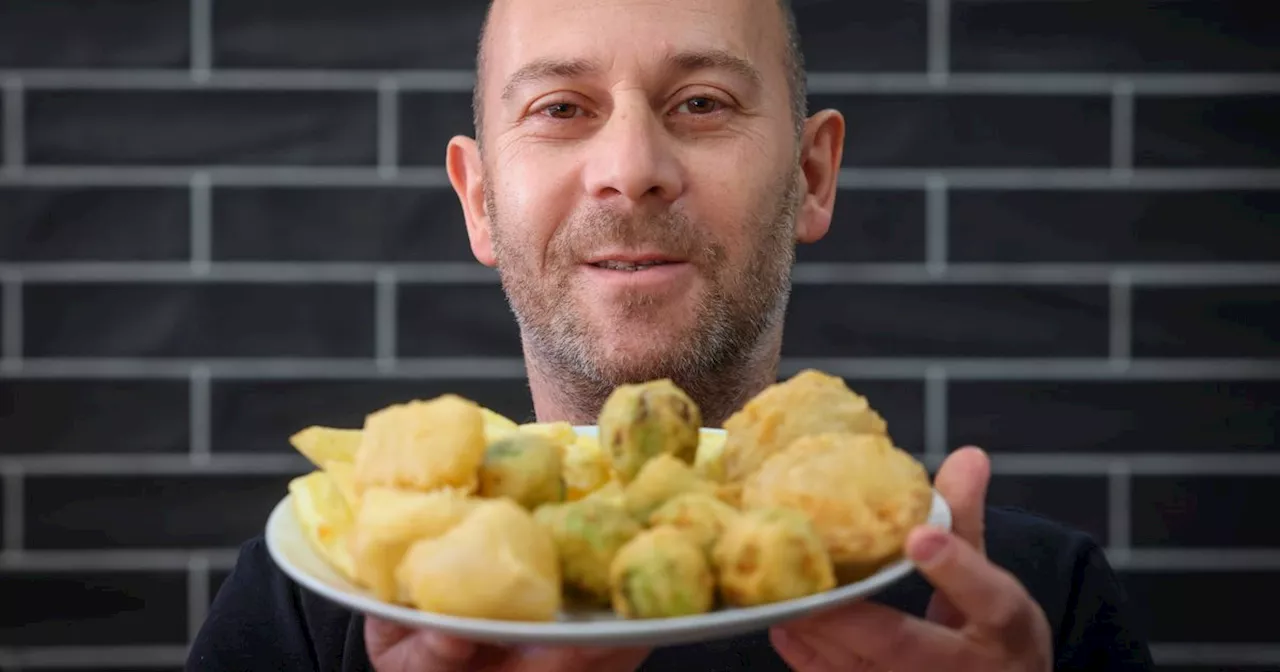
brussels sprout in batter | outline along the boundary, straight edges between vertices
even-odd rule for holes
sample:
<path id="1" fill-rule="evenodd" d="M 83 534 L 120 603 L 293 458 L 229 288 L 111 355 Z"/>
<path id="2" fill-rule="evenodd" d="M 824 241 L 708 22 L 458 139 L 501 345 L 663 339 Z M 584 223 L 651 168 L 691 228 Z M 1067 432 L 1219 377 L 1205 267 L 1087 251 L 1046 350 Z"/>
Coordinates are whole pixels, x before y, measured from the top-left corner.
<path id="1" fill-rule="evenodd" d="M 614 469 L 621 481 L 626 483 L 636 476 L 647 461 L 661 454 L 671 454 L 690 464 L 694 462 L 699 441 L 699 431 L 702 420 L 700 410 L 688 395 L 667 378 L 640 384 L 618 386 L 610 395 L 603 406 L 598 421 L 601 444 L 609 455 Z"/>
<path id="2" fill-rule="evenodd" d="M 669 526 L 686 533 L 709 557 L 716 543 L 726 528 L 740 515 L 738 511 L 715 496 L 707 493 L 687 493 L 670 499 L 649 516 L 648 523 L 651 527 Z"/>
<path id="3" fill-rule="evenodd" d="M 750 510 L 745 512 L 726 528 L 713 550 L 713 559 L 721 594 L 727 604 L 740 607 L 753 606 L 799 598 L 831 589 L 836 585 L 833 567 L 824 544 L 807 516 L 798 510 L 776 507 Z"/>
<path id="4" fill-rule="evenodd" d="M 487 446 L 480 470 L 480 496 L 488 498 L 508 497 L 530 511 L 543 504 L 564 501 L 564 490 L 560 449 L 547 437 L 531 433 L 511 432 L 496 439 Z"/>
<path id="5" fill-rule="evenodd" d="M 534 519 L 549 532 L 557 548 L 564 585 L 589 602 L 608 604 L 610 596 L 609 573 L 610 565 L 618 551 L 628 542 L 642 531 L 642 527 L 620 506 L 603 499 L 586 499 L 575 502 L 543 505 L 534 512 Z"/>
<path id="6" fill-rule="evenodd" d="M 619 551 L 610 568 L 613 609 L 622 617 L 631 619 L 664 618 L 702 614 L 712 610 L 715 600 L 715 579 L 704 552 L 684 533 L 666 525 L 647 530 L 636 536 Z"/>

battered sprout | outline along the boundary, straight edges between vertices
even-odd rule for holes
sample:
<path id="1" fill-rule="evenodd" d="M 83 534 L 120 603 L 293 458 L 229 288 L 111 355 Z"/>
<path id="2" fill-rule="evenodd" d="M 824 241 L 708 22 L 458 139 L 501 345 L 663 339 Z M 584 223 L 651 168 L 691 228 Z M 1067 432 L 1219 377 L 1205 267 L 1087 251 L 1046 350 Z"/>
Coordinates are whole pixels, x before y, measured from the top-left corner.
<path id="1" fill-rule="evenodd" d="M 636 476 L 647 461 L 660 454 L 671 454 L 690 464 L 694 462 L 699 441 L 699 431 L 702 420 L 700 410 L 689 396 L 667 378 L 640 384 L 618 386 L 605 402 L 598 419 L 601 444 L 605 449 L 620 480 L 626 483 Z"/>
<path id="2" fill-rule="evenodd" d="M 648 517 L 649 527 L 669 526 L 685 533 L 710 557 L 716 543 L 727 527 L 739 516 L 739 512 L 715 496 L 707 493 L 687 493 L 669 500 Z"/>
<path id="3" fill-rule="evenodd" d="M 715 600 L 715 579 L 704 553 L 687 535 L 671 527 L 661 526 L 644 531 L 629 542 L 619 551 L 610 568 L 613 608 L 621 617 L 634 619 L 679 617 L 707 613 L 713 608 Z"/>
<path id="4" fill-rule="evenodd" d="M 726 528 L 713 550 L 713 559 L 721 594 L 726 604 L 741 607 L 752 606 L 798 598 L 828 590 L 836 585 L 832 563 L 820 538 L 806 515 L 796 510 L 783 508 L 764 508 L 746 511 Z"/>
<path id="5" fill-rule="evenodd" d="M 699 478 L 688 464 L 669 454 L 662 454 L 646 463 L 635 478 L 624 487 L 623 503 L 628 513 L 639 521 L 647 521 L 650 515 L 668 501 L 682 494 L 699 492 L 715 494 L 716 486 Z"/>
<path id="6" fill-rule="evenodd" d="M 611 563 L 620 549 L 643 529 L 621 506 L 603 499 L 585 499 L 576 502 L 543 505 L 534 512 L 534 519 L 549 531 L 557 549 L 564 586 L 586 601 L 598 604 L 608 604 L 610 597 L 609 572 Z"/>
<path id="7" fill-rule="evenodd" d="M 480 496 L 488 498 L 508 497 L 530 511 L 543 504 L 563 501 L 565 491 L 562 478 L 561 450 L 547 437 L 531 433 L 511 432 L 496 439 L 487 446 L 480 472 Z"/>

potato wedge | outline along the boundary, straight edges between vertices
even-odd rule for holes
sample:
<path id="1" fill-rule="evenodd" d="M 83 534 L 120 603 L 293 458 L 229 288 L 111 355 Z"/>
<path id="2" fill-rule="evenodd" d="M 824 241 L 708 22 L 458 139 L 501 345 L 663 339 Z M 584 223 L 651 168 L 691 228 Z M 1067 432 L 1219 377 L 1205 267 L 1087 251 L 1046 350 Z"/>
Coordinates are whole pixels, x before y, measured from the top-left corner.
<path id="1" fill-rule="evenodd" d="M 305 536 L 319 555 L 347 579 L 354 582 L 356 578 L 355 564 L 349 548 L 349 540 L 354 524 L 354 515 L 338 487 L 328 474 L 322 471 L 314 471 L 306 475 L 294 478 L 288 486 L 296 516 Z"/>
<path id="2" fill-rule="evenodd" d="M 358 429 L 343 429 L 318 426 L 310 426 L 292 435 L 289 439 L 290 444 L 317 467 L 324 470 L 331 462 L 354 463 L 356 453 L 362 439 L 362 431 Z"/>

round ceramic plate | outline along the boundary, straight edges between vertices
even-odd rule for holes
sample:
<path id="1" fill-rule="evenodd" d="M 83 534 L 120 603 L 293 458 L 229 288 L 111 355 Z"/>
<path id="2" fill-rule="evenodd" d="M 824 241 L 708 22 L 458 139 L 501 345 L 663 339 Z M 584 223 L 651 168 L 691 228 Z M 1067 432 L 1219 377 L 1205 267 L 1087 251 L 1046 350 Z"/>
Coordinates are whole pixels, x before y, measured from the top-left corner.
<path id="1" fill-rule="evenodd" d="M 702 615 L 663 619 L 630 620 L 620 618 L 608 609 L 566 610 L 553 622 L 513 622 L 456 617 L 431 613 L 378 600 L 370 592 L 344 579 L 309 544 L 298 522 L 290 495 L 278 503 L 268 519 L 265 536 L 270 555 L 286 574 L 306 588 L 352 610 L 410 626 L 429 628 L 465 638 L 488 643 L 597 646 L 662 646 L 724 638 L 760 630 L 820 610 L 868 597 L 909 575 L 915 569 L 909 560 L 899 560 L 862 580 L 799 599 L 749 608 L 724 608 Z M 951 512 L 945 501 L 935 490 L 928 524 L 950 530 Z M 579 433 L 595 434 L 595 427 L 577 427 Z"/>

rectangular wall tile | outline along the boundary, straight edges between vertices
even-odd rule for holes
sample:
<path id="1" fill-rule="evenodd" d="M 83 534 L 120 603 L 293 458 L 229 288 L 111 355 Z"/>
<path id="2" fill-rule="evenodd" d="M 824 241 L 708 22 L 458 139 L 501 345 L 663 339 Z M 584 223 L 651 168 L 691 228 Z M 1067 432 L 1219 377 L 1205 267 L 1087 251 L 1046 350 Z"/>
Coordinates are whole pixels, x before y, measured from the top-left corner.
<path id="1" fill-rule="evenodd" d="M 171 476 L 29 476 L 25 482 L 26 512 L 25 544 L 32 549 L 160 549 L 205 548 L 234 549 L 261 532 L 271 510 L 287 493 L 288 476 L 209 475 Z"/>
<path id="2" fill-rule="evenodd" d="M 522 379 L 505 380 L 391 380 L 295 381 L 216 381 L 212 393 L 213 451 L 229 453 L 270 453 L 295 452 L 288 440 L 290 435 L 310 425 L 350 428 L 363 427 L 365 416 L 388 405 L 429 398 L 448 393 L 461 395 L 519 422 L 532 421 L 532 404 L 526 381 Z"/>
<path id="3" fill-rule="evenodd" d="M 792 3 L 802 40 L 802 48 L 807 70 L 811 72 L 838 71 L 878 72 L 885 71 L 920 72 L 927 68 L 927 4 L 921 0 L 887 3 L 852 3 L 839 0 L 810 0 Z"/>
<path id="4" fill-rule="evenodd" d="M 31 186 L 25 187 L 0 187 L 0 259 L 25 262 L 68 261 L 151 261 L 190 259 L 190 205 L 187 188 L 115 187 L 90 187 L 68 188 Z"/>
<path id="5" fill-rule="evenodd" d="M 73 0 L 39 0 L 0 3 L 0 68 L 183 68 L 189 65 L 189 2 L 175 2 L 168 0 L 144 0 L 120 3 L 102 3 Z"/>
<path id="6" fill-rule="evenodd" d="M 220 283 L 208 284 L 87 284 L 27 285 L 24 343 L 29 357 L 373 357 L 373 287 L 362 285 Z"/>
<path id="7" fill-rule="evenodd" d="M 186 572 L 61 572 L 0 570 L 0 593 L 8 604 L 23 605 L 21 609 L 0 609 L 0 646 L 13 647 L 84 646 L 118 646 L 158 644 L 181 645 L 187 641 Z"/>
<path id="8" fill-rule="evenodd" d="M 992 357 L 1105 356 L 1108 347 L 1108 297 L 1105 289 L 1089 287 L 924 285 L 854 285 L 798 285 L 793 293 L 783 347 L 784 355 L 802 357 Z"/>
<path id="9" fill-rule="evenodd" d="M 830 229 L 824 238 L 813 244 L 798 245 L 797 262 L 924 262 L 926 251 L 925 193 L 919 190 L 878 190 L 840 189 L 837 195 Z"/>
<path id="10" fill-rule="evenodd" d="M 1280 260 L 1280 191 L 1246 190 L 1060 190 L 1046 191 L 956 190 L 949 195 L 949 259 L 959 262 L 1263 262 Z M 1212 223 L 1213 235 L 1206 235 L 1206 223 Z"/>
<path id="11" fill-rule="evenodd" d="M 1136 166 L 1163 167 L 1280 167 L 1280 142 L 1274 132 L 1274 120 L 1280 117 L 1280 95 L 1264 94 L 1242 94 L 1226 96 L 1142 96 L 1135 100 L 1134 162 Z"/>
<path id="12" fill-rule="evenodd" d="M 186 381 L 128 380 L 69 380 L 9 379 L 0 381 L 0 454 L 174 453 L 187 451 L 189 440 L 189 390 Z"/>
<path id="13" fill-rule="evenodd" d="M 27 161 L 36 165 L 372 165 L 376 156 L 376 97 L 373 92 L 214 90 L 112 90 L 42 91 L 27 92 Z"/>
<path id="14" fill-rule="evenodd" d="M 1161 381 L 1103 382 L 1049 380 L 1020 382 L 951 382 L 948 397 L 948 425 L 953 445 L 976 444 L 991 452 L 1072 453 L 1209 453 L 1268 452 L 1274 450 L 1276 433 L 1274 419 L 1280 416 L 1280 383 L 1268 381 Z"/>
<path id="15" fill-rule="evenodd" d="M 447 286 L 405 283 L 397 291 L 399 321 L 397 335 L 399 353 L 406 357 L 475 356 L 487 357 L 522 357 L 518 325 L 506 302 L 501 286 L 497 283 Z M 450 315 L 449 321 L 441 321 L 440 315 Z"/>
<path id="16" fill-rule="evenodd" d="M 1259 571 L 1214 572 L 1129 571 L 1122 574 L 1122 580 L 1131 600 L 1134 611 L 1144 623 L 1149 623 L 1150 642 L 1186 643 L 1191 642 L 1255 643 L 1275 641 L 1274 622 L 1268 618 L 1259 618 L 1252 605 L 1280 602 L 1280 573 Z"/>
<path id="17" fill-rule="evenodd" d="M 474 69 L 477 44 L 486 4 L 462 0 L 434 0 L 430 6 L 399 0 L 375 0 L 361 3 L 359 12 L 340 2 L 288 3 L 266 4 L 252 0 L 219 0 L 214 3 L 214 65 L 231 68 L 275 68 Z"/>
<path id="18" fill-rule="evenodd" d="M 1247 547 L 1280 548 L 1280 527 L 1275 524 L 1272 513 L 1280 509 L 1280 477 L 1263 475 L 1235 476 L 1200 476 L 1144 476 L 1135 478 L 1132 489 L 1134 545 L 1147 546 L 1202 547 Z"/>
<path id="19" fill-rule="evenodd" d="M 456 135 L 475 137 L 475 131 L 471 92 L 406 92 L 401 95 L 400 116 L 400 156 L 403 164 L 444 167 L 448 142 Z"/>
<path id="20" fill-rule="evenodd" d="M 951 64 L 955 72 L 1240 72 L 1267 71 L 1280 67 L 1280 57 L 1272 47 L 1262 4 L 1197 0 L 1168 3 L 1102 3 L 1018 1 L 1010 2 L 972 2 L 961 0 L 951 4 Z"/>
<path id="21" fill-rule="evenodd" d="M 1110 100 L 1104 96 L 1060 95 L 996 95 L 886 94 L 843 95 L 815 94 L 810 96 L 811 111 L 834 107 L 844 115 L 847 127 L 842 165 L 852 168 L 879 167 L 1068 167 L 1106 166 L 1110 159 Z"/>
<path id="22" fill-rule="evenodd" d="M 1149 357 L 1181 357 L 1264 358 L 1280 356 L 1280 322 L 1276 308 L 1280 303 L 1280 285 L 1240 286 L 1141 288 L 1135 290 L 1133 301 L 1133 355 Z"/>
<path id="23" fill-rule="evenodd" d="M 449 188 L 348 187 L 344 188 L 325 187 L 321 188 L 218 188 L 213 191 L 213 257 L 217 260 L 250 261 L 372 261 L 395 262 L 426 261 L 473 261 L 461 207 L 455 193 Z"/>
<path id="24" fill-rule="evenodd" d="M 987 501 L 989 505 L 1019 509 L 1068 526 L 1091 535 L 1098 544 L 1108 544 L 1108 526 L 1109 514 L 1108 483 L 1106 477 L 1080 476 L 1034 476 L 997 474 L 992 479 L 988 489 Z"/>

